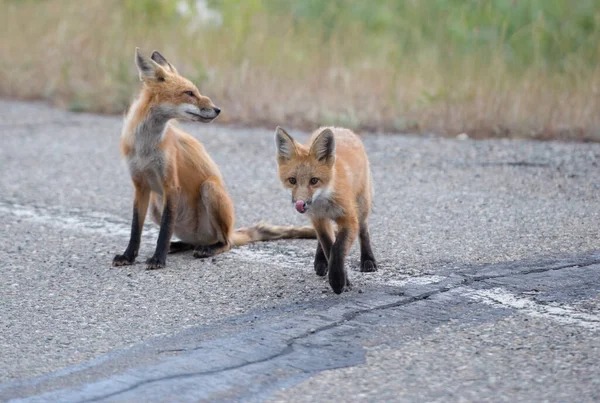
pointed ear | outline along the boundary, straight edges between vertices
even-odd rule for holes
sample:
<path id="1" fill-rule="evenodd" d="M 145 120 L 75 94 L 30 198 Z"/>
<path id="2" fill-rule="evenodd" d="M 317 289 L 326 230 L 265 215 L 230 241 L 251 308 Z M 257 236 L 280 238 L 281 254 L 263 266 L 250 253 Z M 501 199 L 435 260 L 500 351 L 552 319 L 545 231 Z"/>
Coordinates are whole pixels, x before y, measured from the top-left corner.
<path id="1" fill-rule="evenodd" d="M 139 72 L 140 80 L 143 81 L 164 81 L 165 79 L 166 72 L 161 66 L 151 59 L 142 55 L 141 54 L 139 48 L 136 48 L 135 57 L 135 62 Z"/>
<path id="2" fill-rule="evenodd" d="M 322 163 L 325 163 L 333 165 L 335 161 L 335 140 L 334 135 L 331 129 L 326 128 L 315 138 L 311 146 L 309 154 Z"/>
<path id="3" fill-rule="evenodd" d="M 151 55 L 151 59 L 164 68 L 167 69 L 171 70 L 172 73 L 178 74 L 178 73 L 174 66 L 168 62 L 164 56 L 159 52 L 155 50 Z"/>
<path id="4" fill-rule="evenodd" d="M 275 133 L 275 140 L 278 158 L 279 162 L 289 160 L 296 154 L 296 143 L 294 139 L 282 128 L 278 126 Z"/>

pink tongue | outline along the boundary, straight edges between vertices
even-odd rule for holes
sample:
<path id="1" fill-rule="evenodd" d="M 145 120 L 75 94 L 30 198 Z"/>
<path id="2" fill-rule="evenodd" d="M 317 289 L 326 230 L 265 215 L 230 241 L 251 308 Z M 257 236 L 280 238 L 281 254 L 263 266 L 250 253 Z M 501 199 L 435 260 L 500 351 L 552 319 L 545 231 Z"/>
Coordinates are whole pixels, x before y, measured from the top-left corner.
<path id="1" fill-rule="evenodd" d="M 304 204 L 305 204 L 303 200 L 298 200 L 295 205 L 296 210 L 301 213 L 305 212 L 304 211 Z"/>

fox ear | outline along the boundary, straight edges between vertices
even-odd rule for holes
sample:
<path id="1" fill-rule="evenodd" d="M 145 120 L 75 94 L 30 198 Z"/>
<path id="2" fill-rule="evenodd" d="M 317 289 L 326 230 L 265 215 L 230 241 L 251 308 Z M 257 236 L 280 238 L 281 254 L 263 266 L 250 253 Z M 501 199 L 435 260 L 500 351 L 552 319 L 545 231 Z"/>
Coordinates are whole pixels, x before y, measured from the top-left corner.
<path id="1" fill-rule="evenodd" d="M 158 64 L 163 67 L 172 71 L 173 73 L 178 74 L 178 73 L 174 66 L 168 62 L 164 56 L 159 52 L 155 50 L 151 55 L 151 59 Z"/>
<path id="2" fill-rule="evenodd" d="M 335 161 L 335 140 L 334 135 L 331 129 L 326 128 L 315 138 L 311 146 L 310 151 L 310 155 L 322 163 L 326 163 L 332 165 Z"/>
<path id="3" fill-rule="evenodd" d="M 278 161 L 290 160 L 295 153 L 296 155 L 296 143 L 294 139 L 282 128 L 278 126 L 275 133 L 275 140 L 278 158 Z"/>
<path id="4" fill-rule="evenodd" d="M 166 73 L 164 69 L 160 65 L 150 58 L 141 55 L 139 48 L 136 48 L 135 57 L 135 62 L 139 72 L 140 80 L 145 82 L 146 81 L 164 81 Z"/>

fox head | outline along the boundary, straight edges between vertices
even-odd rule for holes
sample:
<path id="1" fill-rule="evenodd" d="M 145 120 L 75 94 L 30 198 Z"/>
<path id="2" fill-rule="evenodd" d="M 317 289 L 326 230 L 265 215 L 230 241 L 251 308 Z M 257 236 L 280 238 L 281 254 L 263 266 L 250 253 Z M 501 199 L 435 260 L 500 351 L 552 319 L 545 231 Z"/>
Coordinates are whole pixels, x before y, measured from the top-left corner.
<path id="1" fill-rule="evenodd" d="M 297 211 L 301 213 L 309 212 L 319 202 L 330 197 L 332 189 L 333 175 L 333 169 L 335 161 L 335 140 L 333 132 L 328 128 L 323 129 L 307 147 L 297 143 L 282 127 L 277 127 L 275 135 L 279 176 L 283 186 L 291 191 L 293 204 Z"/>
<path id="2" fill-rule="evenodd" d="M 139 72 L 139 76 L 149 94 L 150 107 L 157 107 L 170 118 L 192 121 L 198 121 L 208 123 L 215 119 L 220 114 L 220 109 L 216 107 L 208 97 L 202 96 L 196 86 L 189 80 L 181 76 L 174 67 L 158 51 L 154 51 L 150 57 L 143 56 L 136 47 L 135 62 Z"/>

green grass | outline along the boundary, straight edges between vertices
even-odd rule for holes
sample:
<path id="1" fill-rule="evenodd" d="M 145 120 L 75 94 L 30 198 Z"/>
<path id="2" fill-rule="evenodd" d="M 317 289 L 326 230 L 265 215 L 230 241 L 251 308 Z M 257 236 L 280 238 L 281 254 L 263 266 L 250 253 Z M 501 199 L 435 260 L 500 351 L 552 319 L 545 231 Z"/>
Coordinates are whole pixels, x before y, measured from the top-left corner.
<path id="1" fill-rule="evenodd" d="M 207 4 L 222 14 L 221 26 L 196 26 L 192 17 L 178 15 L 176 0 L 91 0 L 84 2 L 60 0 L 0 0 L 0 36 L 4 55 L 0 60 L 0 96 L 44 99 L 73 109 L 114 113 L 124 111 L 139 85 L 132 59 L 135 45 L 147 51 L 158 49 L 225 111 L 220 120 L 269 127 L 279 124 L 310 129 L 321 124 L 336 124 L 358 129 L 417 132 L 436 132 L 451 135 L 466 132 L 475 137 L 508 136 L 544 138 L 600 139 L 600 0 L 384 0 L 376 2 L 352 0 L 246 0 L 212 0 Z"/>

